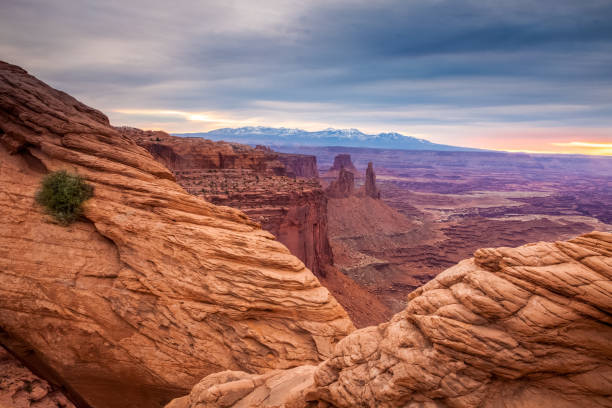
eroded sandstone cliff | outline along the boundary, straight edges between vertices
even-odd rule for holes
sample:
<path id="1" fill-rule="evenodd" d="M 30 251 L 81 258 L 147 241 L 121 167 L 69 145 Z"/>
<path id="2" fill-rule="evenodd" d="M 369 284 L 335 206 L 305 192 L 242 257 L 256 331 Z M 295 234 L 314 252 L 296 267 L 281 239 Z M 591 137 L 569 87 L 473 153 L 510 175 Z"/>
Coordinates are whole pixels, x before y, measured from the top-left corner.
<path id="1" fill-rule="evenodd" d="M 312 156 L 280 154 L 261 146 L 254 148 L 236 143 L 216 142 L 200 138 L 186 138 L 170 136 L 164 132 L 145 131 L 127 127 L 119 127 L 119 131 L 147 149 L 159 161 L 168 167 L 174 174 L 178 183 L 190 193 L 204 198 L 214 204 L 228 206 L 242 210 L 253 220 L 260 223 L 263 229 L 271 232 L 317 276 L 323 275 L 326 267 L 333 262 L 327 234 L 326 198 L 316 178 L 316 159 Z M 311 179 L 291 177 L 297 175 Z"/>
<path id="2" fill-rule="evenodd" d="M 358 328 L 388 320 L 391 312 L 378 298 L 354 282 L 333 266 L 333 258 L 328 236 L 327 199 L 316 177 L 317 170 L 314 156 L 276 153 L 266 146 L 251 147 L 237 143 L 215 142 L 200 138 L 184 138 L 171 136 L 164 132 L 143 130 L 120 126 L 119 131 L 150 151 L 153 156 L 172 171 L 178 183 L 190 193 L 204 198 L 211 203 L 240 209 L 265 229 L 273 234 L 319 278 L 346 310 Z M 344 172 L 352 177 L 352 173 Z"/>
<path id="3" fill-rule="evenodd" d="M 56 380 L 82 397 L 87 404 L 96 407 L 156 407 L 189 390 L 202 376 L 226 369 L 256 372 L 317 363 L 330 355 L 333 345 L 354 328 L 343 309 L 298 258 L 239 210 L 212 205 L 185 192 L 174 180 L 173 174 L 141 147 L 109 125 L 107 117 L 62 92 L 49 87 L 15 66 L 0 62 L 0 298 L 0 326 L 8 337 L 1 342 L 23 360 L 34 355 L 39 364 L 54 368 Z M 66 227 L 55 224 L 33 200 L 43 174 L 62 169 L 82 175 L 94 188 L 94 197 L 85 203 L 83 220 Z"/>
<path id="4" fill-rule="evenodd" d="M 325 191 L 328 197 L 333 198 L 345 198 L 350 196 L 354 194 L 355 187 L 354 186 L 354 174 L 343 167 L 342 166 L 338 173 L 338 176 L 336 180 L 332 181 Z"/>
<path id="5" fill-rule="evenodd" d="M 171 408 L 238 407 L 448 407 L 453 408 L 534 407 L 612 407 L 612 238 L 612 234 L 593 232 L 568 241 L 551 243 L 542 242 L 515 248 L 479 249 L 472 258 L 461 262 L 410 294 L 408 306 L 387 323 L 355 331 L 336 346 L 333 356 L 316 367 L 307 366 L 260 375 L 231 372 L 218 373 L 201 381 L 188 396 L 172 401 Z"/>

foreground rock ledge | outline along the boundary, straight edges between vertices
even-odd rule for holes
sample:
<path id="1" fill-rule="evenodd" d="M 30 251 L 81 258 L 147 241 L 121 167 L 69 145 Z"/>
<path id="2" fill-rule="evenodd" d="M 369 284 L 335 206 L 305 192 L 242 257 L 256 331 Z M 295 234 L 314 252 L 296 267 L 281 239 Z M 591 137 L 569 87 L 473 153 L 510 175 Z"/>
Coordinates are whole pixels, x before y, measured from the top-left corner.
<path id="1" fill-rule="evenodd" d="M 480 407 L 556 407 L 612 407 L 612 233 L 593 232 L 566 242 L 528 244 L 518 248 L 479 249 L 472 258 L 462 261 L 411 294 L 406 309 L 396 315 L 388 323 L 355 331 L 336 346 L 333 356 L 316 367 L 307 366 L 260 375 L 226 371 L 206 377 L 187 396 L 173 401 L 167 408 L 252 407 L 448 407 L 457 408 Z"/>
<path id="2" fill-rule="evenodd" d="M 93 407 L 155 407 L 189 391 L 203 376 L 227 369 L 263 373 L 270 370 L 317 363 L 330 356 L 335 343 L 354 329 L 344 310 L 306 267 L 281 244 L 238 210 L 213 205 L 188 194 L 175 183 L 171 173 L 142 148 L 110 126 L 105 115 L 40 82 L 16 66 L 0 62 L 0 333 L 0 341 L 34 371 L 51 373 L 52 380 Z M 56 224 L 34 203 L 34 195 L 45 173 L 62 169 L 80 174 L 95 187 L 94 197 L 85 203 L 84 220 L 65 228 Z"/>

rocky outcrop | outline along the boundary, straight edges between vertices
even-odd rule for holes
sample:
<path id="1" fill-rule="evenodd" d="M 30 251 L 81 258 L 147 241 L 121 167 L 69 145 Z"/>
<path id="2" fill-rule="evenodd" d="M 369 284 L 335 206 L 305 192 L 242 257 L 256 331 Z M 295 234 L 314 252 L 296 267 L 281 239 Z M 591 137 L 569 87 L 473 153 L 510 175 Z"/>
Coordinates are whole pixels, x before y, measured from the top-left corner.
<path id="1" fill-rule="evenodd" d="M 332 181 L 326 190 L 327 196 L 331 198 L 345 198 L 353 195 L 354 191 L 354 174 L 347 170 L 343 167 L 341 167 L 338 176 L 337 180 Z"/>
<path id="2" fill-rule="evenodd" d="M 291 177 L 310 178 L 318 178 L 318 171 L 316 157 L 312 155 L 291 154 L 283 153 L 278 153 L 278 160 L 284 165 L 287 170 L 287 176 Z"/>
<path id="3" fill-rule="evenodd" d="M 392 318 L 390 322 L 356 331 L 341 341 L 335 348 L 334 355 L 316 368 L 304 367 L 272 374 L 268 377 L 235 373 L 222 373 L 203 379 L 188 397 L 174 402 L 173 408 L 200 407 L 357 407 L 543 407 L 610 407 L 612 395 L 612 307 L 612 234 L 593 232 L 565 242 L 531 244 L 516 248 L 483 249 L 476 251 L 473 258 L 460 262 L 411 294 L 406 309 Z"/>
<path id="4" fill-rule="evenodd" d="M 351 160 L 350 154 L 339 154 L 334 157 L 333 164 L 328 171 L 328 175 L 330 173 L 339 172 L 343 168 L 348 171 L 354 174 L 354 175 L 358 175 L 357 170 Z"/>
<path id="5" fill-rule="evenodd" d="M 22 362 L 35 355 L 33 361 L 54 369 L 56 380 L 94 407 L 161 407 L 173 397 L 184 394 L 205 375 L 227 369 L 263 373 L 273 369 L 315 364 L 329 356 L 336 342 L 354 329 L 346 313 L 308 269 L 281 244 L 239 210 L 216 206 L 187 193 L 174 180 L 174 175 L 138 144 L 109 125 L 107 117 L 64 93 L 51 88 L 14 66 L 0 64 L 0 305 L 0 327 L 7 334 L 0 339 Z M 94 188 L 94 196 L 84 204 L 83 219 L 66 228 L 54 223 L 35 202 L 34 196 L 45 173 L 62 169 L 82 175 Z"/>
<path id="6" fill-rule="evenodd" d="M 333 258 L 328 238 L 327 223 L 327 198 L 319 186 L 291 182 L 285 178 L 272 178 L 251 184 L 242 191 L 236 191 L 232 185 L 226 192 L 217 190 L 217 194 L 205 194 L 205 198 L 212 203 L 241 209 L 252 219 L 260 223 L 262 228 L 270 232 L 309 268 L 316 276 L 324 276 L 326 266 L 333 265 Z M 237 184 L 249 179 L 246 174 L 241 174 Z M 232 177 L 224 177 L 225 180 L 236 180 Z M 270 183 L 265 188 L 263 183 Z M 276 184 L 276 188 L 271 187 Z"/>
<path id="7" fill-rule="evenodd" d="M 279 154 L 268 147 L 258 145 L 254 150 L 247 146 L 233 143 L 215 142 L 199 138 L 177 138 L 160 131 L 145 131 L 122 126 L 119 131 L 150 151 L 157 160 L 168 166 L 175 176 L 178 183 L 190 193 L 204 198 L 211 203 L 240 209 L 265 229 L 273 234 L 314 273 L 346 310 L 358 328 L 388 320 L 391 312 L 377 297 L 354 282 L 333 266 L 333 258 L 328 236 L 327 205 L 328 200 L 316 178 L 289 177 L 293 171 L 300 172 L 300 163 L 316 167 L 312 171 L 317 172 L 314 156 Z M 284 168 L 279 172 L 278 162 L 284 157 L 296 158 L 292 165 L 283 164 Z M 235 156 L 237 151 L 241 155 L 236 159 L 230 161 L 227 157 Z M 203 155 L 210 159 L 203 159 L 198 155 Z M 309 175 L 304 171 L 302 175 Z"/>
<path id="8" fill-rule="evenodd" d="M 215 142 L 201 138 L 175 137 L 161 131 L 145 131 L 135 128 L 122 126 L 116 128 L 121 134 L 135 141 L 150 152 L 154 158 L 162 163 L 173 172 L 193 172 L 216 169 L 237 169 L 252 170 L 264 174 L 283 176 L 287 173 L 285 166 L 278 159 L 278 155 L 269 150 L 252 148 L 246 145 L 224 142 Z"/>
<path id="9" fill-rule="evenodd" d="M 34 374 L 26 367 L 7 352 L 4 348 L 0 347 L 0 407 L 13 408 L 75 408 L 75 405 L 63 394 L 62 390 Z"/>
<path id="10" fill-rule="evenodd" d="M 365 185 L 365 195 L 375 199 L 380 199 L 380 192 L 376 185 L 376 176 L 373 167 L 372 162 L 369 162 L 366 172 Z"/>
<path id="11" fill-rule="evenodd" d="M 317 276 L 322 276 L 326 267 L 334 263 L 327 235 L 326 198 L 316 178 L 316 160 L 314 156 L 283 154 L 277 153 L 264 146 L 251 147 L 235 143 L 215 142 L 200 138 L 187 138 L 171 136 L 162 132 L 145 131 L 122 126 L 119 131 L 147 149 L 159 161 L 168 167 L 174 174 L 178 183 L 190 193 L 204 198 L 211 203 L 240 209 L 255 221 L 261 224 L 262 228 L 272 233 Z M 295 180 L 296 172 L 300 178 Z"/>

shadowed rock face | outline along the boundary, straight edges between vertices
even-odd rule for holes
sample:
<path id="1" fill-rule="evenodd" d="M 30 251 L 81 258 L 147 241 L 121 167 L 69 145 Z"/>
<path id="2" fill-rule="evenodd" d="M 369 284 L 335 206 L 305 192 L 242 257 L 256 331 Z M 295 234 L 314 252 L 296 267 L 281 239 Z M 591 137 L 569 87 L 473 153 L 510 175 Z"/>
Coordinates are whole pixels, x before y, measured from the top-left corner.
<path id="1" fill-rule="evenodd" d="M 189 396 L 175 401 L 171 408 L 202 407 L 416 407 L 483 408 L 504 407 L 611 407 L 612 393 L 612 234 L 593 232 L 565 242 L 529 244 L 518 248 L 479 249 L 473 256 L 442 273 L 427 284 L 410 294 L 406 309 L 393 317 L 388 323 L 355 331 L 336 346 L 333 356 L 315 368 L 303 366 L 300 371 L 282 371 L 268 376 L 222 373 L 204 379 Z M 284 398 L 277 398 L 280 389 L 285 389 Z M 275 397 L 270 403 L 266 396 Z"/>
<path id="2" fill-rule="evenodd" d="M 341 167 L 338 176 L 337 180 L 331 182 L 326 190 L 326 194 L 331 198 L 345 198 L 351 196 L 354 192 L 354 174 L 348 171 L 343 167 Z"/>
<path id="3" fill-rule="evenodd" d="M 76 408 L 64 394 L 61 390 L 34 374 L 27 368 L 12 356 L 4 349 L 0 346 L 0 407 L 13 408 Z"/>
<path id="4" fill-rule="evenodd" d="M 33 354 L 42 365 L 54 368 L 57 380 L 94 407 L 156 407 L 187 391 L 205 375 L 227 369 L 257 372 L 317 363 L 329 356 L 336 342 L 354 329 L 345 312 L 300 260 L 238 210 L 215 206 L 185 192 L 174 180 L 172 173 L 153 159 L 148 152 L 110 126 L 105 116 L 62 92 L 56 91 L 14 66 L 0 62 L 0 238 L 0 328 L 7 334 L 0 341 L 24 361 Z M 94 197 L 84 204 L 84 219 L 67 227 L 57 225 L 34 203 L 34 196 L 45 173 L 63 169 L 82 175 L 94 188 Z"/>
<path id="5" fill-rule="evenodd" d="M 119 131 L 147 149 L 155 159 L 166 165 L 173 173 L 177 181 L 185 190 L 214 204 L 237 208 L 243 211 L 253 220 L 260 223 L 262 228 L 270 232 L 309 268 L 331 292 L 349 314 L 353 322 L 360 328 L 388 320 L 390 312 L 374 295 L 366 291 L 334 267 L 332 253 L 328 238 L 327 198 L 316 178 L 294 178 L 285 176 L 296 172 L 304 177 L 309 174 L 308 166 L 313 166 L 316 174 L 315 156 L 280 154 L 264 146 L 251 147 L 235 143 L 215 142 L 200 138 L 188 138 L 171 136 L 162 131 L 148 131 L 127 127 L 118 127 Z M 295 159 L 288 164 L 283 160 L 289 157 Z"/>
<path id="6" fill-rule="evenodd" d="M 284 165 L 287 170 L 287 176 L 291 177 L 312 178 L 318 178 L 318 169 L 316 159 L 316 157 L 311 155 L 304 155 L 280 153 L 276 153 L 278 156 L 278 160 Z"/>
<path id="7" fill-rule="evenodd" d="M 380 192 L 376 185 L 376 176 L 373 167 L 372 162 L 369 162 L 366 172 L 365 189 L 365 195 L 371 197 L 375 199 L 380 199 Z"/>
<path id="8" fill-rule="evenodd" d="M 260 223 L 262 228 L 272 233 L 317 276 L 323 276 L 326 266 L 333 263 L 327 235 L 326 198 L 316 178 L 316 160 L 314 156 L 279 154 L 263 146 L 255 148 L 235 143 L 215 142 L 200 138 L 175 137 L 159 131 L 148 131 L 127 127 L 119 127 L 118 130 L 152 153 L 154 158 L 168 167 L 174 174 L 178 183 L 190 193 L 201 197 L 214 204 L 232 207 L 242 210 L 253 220 Z M 308 176 L 315 175 L 310 179 L 293 179 L 295 173 Z"/>

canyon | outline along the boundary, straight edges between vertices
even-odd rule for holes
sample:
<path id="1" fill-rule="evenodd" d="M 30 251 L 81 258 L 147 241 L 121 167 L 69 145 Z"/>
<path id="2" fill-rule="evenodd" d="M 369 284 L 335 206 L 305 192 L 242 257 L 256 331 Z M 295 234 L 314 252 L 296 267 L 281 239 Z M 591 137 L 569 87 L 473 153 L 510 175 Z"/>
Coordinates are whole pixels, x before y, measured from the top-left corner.
<path id="1" fill-rule="evenodd" d="M 376 296 L 335 268 L 328 236 L 327 204 L 328 196 L 319 183 L 317 165 L 315 156 L 277 153 L 263 146 L 252 147 L 235 143 L 217 142 L 199 138 L 185 138 L 172 136 L 160 131 L 147 131 L 126 127 L 118 127 L 118 131 L 149 151 L 155 159 L 166 166 L 174 175 L 177 181 L 186 191 L 211 203 L 240 209 L 265 230 L 270 232 L 309 268 L 331 292 L 349 314 L 353 322 L 359 327 L 379 323 L 390 318 L 390 310 Z"/>
<path id="2" fill-rule="evenodd" d="M 186 192 L 174 180 L 174 175 L 132 140 L 112 127 L 103 114 L 44 84 L 16 66 L 0 62 L 0 202 L 3 215 L 0 220 L 0 343 L 25 365 L 50 377 L 45 379 L 80 397 L 83 407 L 157 407 L 186 392 L 205 375 L 227 369 L 255 372 L 318 363 L 331 354 L 334 344 L 355 329 L 344 309 L 303 263 L 269 233 L 238 210 L 211 204 Z M 83 205 L 83 218 L 67 227 L 57 224 L 33 199 L 44 174 L 58 169 L 77 173 L 93 186 L 94 196 Z"/>
<path id="3" fill-rule="evenodd" d="M 468 257 L 479 248 L 487 246 L 517 246 L 536 241 L 564 240 L 593 230 L 612 231 L 612 212 L 608 203 L 612 201 L 612 159 L 604 157 L 549 155 L 544 156 L 497 152 L 456 152 L 410 151 L 332 147 L 292 147 L 286 151 L 315 155 L 322 169 L 333 168 L 340 154 L 344 165 L 353 166 L 357 172 L 354 189 L 360 192 L 352 197 L 333 197 L 328 200 L 329 237 L 335 264 L 341 271 L 373 294 L 395 313 L 404 309 L 407 294 L 426 283 L 447 268 Z M 376 187 L 380 192 L 380 202 L 363 198 L 366 181 L 364 176 L 371 161 L 376 175 Z M 329 186 L 336 182 L 337 175 L 321 169 L 320 176 L 321 184 Z"/>
<path id="4" fill-rule="evenodd" d="M 429 151 L 408 161 L 400 153 L 352 152 L 333 170 L 332 148 L 328 155 L 277 153 L 266 147 L 170 136 L 163 132 L 111 126 L 106 115 L 41 82 L 17 66 L 0 62 L 0 321 L 0 403 L 32 407 L 153 407 L 184 408 L 225 407 L 496 407 L 577 406 L 610 407 L 612 376 L 611 320 L 612 234 L 608 231 L 608 208 L 592 197 L 606 198 L 607 162 L 574 164 L 582 171 L 573 177 L 562 176 L 559 162 L 545 163 L 544 173 L 522 172 L 528 160 L 519 163 L 514 175 L 497 160 L 479 156 L 468 163 L 454 155 L 438 156 L 434 172 Z M 58 223 L 34 200 L 43 175 L 60 170 L 76 173 L 93 187 L 93 197 L 85 202 L 81 219 L 67 226 Z M 569 200 L 567 184 L 585 191 L 580 199 Z M 522 245 L 524 240 L 551 235 L 551 241 Z M 450 183 L 432 182 L 445 173 Z M 569 239 L 586 229 L 602 229 Z M 354 158 L 357 174 L 347 171 Z"/>

